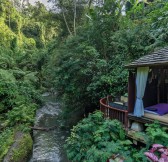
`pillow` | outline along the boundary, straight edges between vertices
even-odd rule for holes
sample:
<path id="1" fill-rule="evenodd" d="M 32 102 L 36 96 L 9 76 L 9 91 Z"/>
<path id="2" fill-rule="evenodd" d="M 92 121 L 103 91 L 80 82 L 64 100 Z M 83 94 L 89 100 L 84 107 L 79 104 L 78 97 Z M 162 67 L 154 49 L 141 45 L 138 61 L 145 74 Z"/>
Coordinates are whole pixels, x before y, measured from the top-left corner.
<path id="1" fill-rule="evenodd" d="M 161 116 L 168 113 L 168 104 L 166 103 L 161 103 L 145 108 L 145 110 L 148 110 L 156 113 L 160 115 Z"/>

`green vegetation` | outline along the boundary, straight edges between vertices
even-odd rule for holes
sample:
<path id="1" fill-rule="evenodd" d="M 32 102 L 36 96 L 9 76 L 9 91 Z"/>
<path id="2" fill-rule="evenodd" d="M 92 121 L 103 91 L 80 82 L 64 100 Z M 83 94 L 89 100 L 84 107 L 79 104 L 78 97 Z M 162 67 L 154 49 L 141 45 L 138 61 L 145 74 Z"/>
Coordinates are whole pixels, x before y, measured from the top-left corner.
<path id="1" fill-rule="evenodd" d="M 66 0 L 51 0 L 54 4 L 55 8 L 52 12 L 47 10 L 44 5 L 39 2 L 34 6 L 27 4 L 22 4 L 17 0 L 1 0 L 0 3 L 0 97 L 0 148 L 4 148 L 0 152 L 0 159 L 4 157 L 13 141 L 13 136 L 16 127 L 25 132 L 30 131 L 30 126 L 33 124 L 35 112 L 41 102 L 40 94 L 45 88 L 52 89 L 57 92 L 59 97 L 63 100 L 66 108 L 65 115 L 68 119 L 68 114 L 78 109 L 82 112 L 98 107 L 99 98 L 109 95 L 124 95 L 127 91 L 127 70 L 124 69 L 124 65 L 135 59 L 147 54 L 154 50 L 168 45 L 167 14 L 168 2 L 163 0 L 145 3 L 134 1 L 120 1 L 113 0 L 97 1 L 97 3 L 93 0 L 88 1 Z M 121 127 L 118 122 L 110 121 L 106 121 L 97 114 L 101 121 L 99 127 L 94 125 L 97 122 L 90 118 L 83 120 L 91 123 L 101 132 L 93 131 L 97 136 L 102 135 L 103 137 L 107 135 L 108 139 L 102 138 L 102 143 L 99 143 L 99 137 L 95 137 L 95 148 L 88 144 L 90 150 L 86 157 L 75 157 L 77 147 L 75 142 L 73 153 L 69 152 L 69 157 L 79 159 L 87 159 L 88 157 L 97 159 L 99 154 L 102 154 L 107 151 L 97 149 L 99 144 L 102 146 L 110 140 L 117 145 L 119 153 L 121 151 L 119 146 L 127 150 L 131 148 L 131 144 L 124 143 L 125 137 L 121 137 L 120 132 L 116 132 L 120 138 L 120 143 L 115 139 L 114 134 L 110 134 L 106 133 L 117 126 Z M 151 137 L 151 141 L 158 138 L 158 134 L 162 132 L 163 137 L 167 137 L 163 130 L 153 125 L 148 127 L 147 132 L 149 136 L 154 133 L 156 135 Z M 141 157 L 141 151 L 132 150 L 131 152 L 125 152 L 138 161 Z M 110 150 L 106 145 L 103 147 L 109 150 L 100 160 L 107 158 L 112 153 L 116 154 L 115 150 Z M 86 135 L 86 142 L 93 142 L 92 137 Z M 91 129 L 88 125 L 88 128 L 82 128 L 83 133 L 87 129 Z M 77 131 L 78 126 L 76 126 L 73 131 Z M 103 132 L 101 127 L 107 131 Z M 86 146 L 81 143 L 82 148 Z M 98 156 L 93 157 L 93 153 Z M 127 156 L 123 154 L 123 159 Z M 110 128 L 107 127 L 109 122 Z M 1 142 L 5 139 L 6 142 Z"/>
<path id="2" fill-rule="evenodd" d="M 0 152 L 1 158 L 0 156 L 0 161 L 3 161 L 5 155 L 5 160 L 9 162 L 11 161 L 14 162 L 19 162 L 26 161 L 26 160 L 31 152 L 33 143 L 32 139 L 29 133 L 23 133 L 18 131 L 18 127 L 14 132 L 12 129 L 7 129 L 3 131 L 0 135 L 0 139 L 1 145 Z"/>
<path id="3" fill-rule="evenodd" d="M 30 127 L 34 122 L 35 112 L 36 110 L 42 102 L 40 97 L 40 93 L 42 90 L 43 78 L 42 71 L 42 67 L 45 62 L 46 58 L 44 51 L 46 46 L 49 41 L 53 39 L 57 34 L 58 22 L 53 21 L 53 14 L 48 11 L 47 10 L 44 5 L 38 2 L 35 6 L 30 5 L 26 6 L 22 6 L 19 1 L 1 0 L 0 3 L 0 71 L 0 161 L 3 161 L 4 156 L 8 153 L 9 150 L 14 141 L 14 136 L 16 128 L 23 132 L 30 132 Z M 13 159 L 15 161 L 21 161 L 24 159 L 18 159 L 26 156 L 32 149 L 32 142 L 31 137 L 26 135 L 19 145 L 17 150 L 14 150 Z"/>
<path id="4" fill-rule="evenodd" d="M 19 139 L 18 143 L 18 147 L 14 149 L 13 150 L 11 160 L 13 162 L 22 162 L 26 160 L 31 152 L 33 144 L 32 138 L 31 138 L 30 134 L 24 134 L 22 138 L 20 139 Z"/>
<path id="5" fill-rule="evenodd" d="M 47 55 L 50 55 L 49 60 L 46 66 L 44 73 L 50 76 L 50 82 L 55 88 L 59 95 L 63 100 L 68 111 L 71 112 L 75 109 L 90 109 L 98 106 L 99 99 L 108 95 L 124 95 L 127 91 L 127 71 L 124 66 L 133 60 L 149 53 L 158 48 L 162 48 L 168 44 L 167 25 L 167 16 L 166 18 L 168 2 L 166 1 L 159 1 L 149 2 L 148 4 L 142 3 L 137 3 L 137 1 L 127 1 L 126 4 L 122 1 L 109 0 L 105 0 L 103 5 L 99 2 L 101 4 L 93 5 L 95 1 L 90 1 L 89 6 L 85 1 L 81 2 L 76 1 L 76 8 L 74 3 L 69 4 L 70 1 L 63 0 L 65 1 L 57 1 L 56 6 L 60 8 L 60 12 L 58 15 L 61 20 L 60 25 L 62 29 L 57 38 L 48 47 Z M 76 19 L 73 11 L 75 10 L 80 13 Z M 126 10 L 124 14 L 123 10 L 123 6 L 126 5 Z"/>
<path id="6" fill-rule="evenodd" d="M 5 0 L 1 0 L 0 3 L 0 32 L 1 36 L 0 41 L 0 45 L 3 46 L 13 49 L 18 48 L 24 48 L 31 49 L 36 48 L 34 47 L 40 48 L 44 47 L 51 39 L 57 35 L 58 22 L 53 21 L 53 17 L 52 19 L 53 14 L 47 11 L 47 10 L 43 4 L 39 2 L 37 2 L 35 6 L 28 4 L 28 6 L 21 6 L 21 4 L 17 5 L 17 1 Z"/>
<path id="7" fill-rule="evenodd" d="M 167 22 L 167 12 L 168 2 L 163 0 L 151 2 L 125 1 L 108 0 L 100 1 L 95 4 L 94 0 L 89 1 L 89 4 L 85 3 L 87 1 L 77 1 L 57 0 L 55 6 L 61 10 L 58 15 L 61 19 L 60 26 L 63 28 L 57 39 L 48 46 L 48 53 L 50 57 L 45 69 L 44 73 L 50 76 L 50 82 L 55 88 L 59 95 L 63 100 L 67 111 L 65 116 L 68 117 L 68 113 L 78 109 L 89 109 L 97 107 L 99 99 L 108 95 L 124 95 L 127 91 L 127 70 L 123 67 L 130 62 L 157 49 L 168 45 Z M 148 139 L 146 139 L 148 143 L 147 148 L 139 149 L 133 149 L 132 144 L 122 143 L 127 138 L 121 138 L 118 132 L 113 133 L 115 129 L 122 132 L 122 128 L 119 129 L 118 122 L 106 120 L 105 121 L 99 113 L 85 119 L 72 129 L 71 136 L 68 138 L 66 148 L 69 159 L 73 161 L 105 161 L 114 154 L 120 152 L 122 158 L 125 158 L 125 161 L 130 161 L 143 162 L 147 161 L 144 153 L 153 142 L 163 143 L 164 136 L 167 139 L 166 131 L 155 124 L 148 126 L 147 131 Z M 118 142 L 115 138 L 115 135 L 119 137 Z M 161 134 L 162 139 L 159 140 L 159 134 Z M 76 17 L 76 12 L 79 12 L 78 17 Z M 122 12 L 125 7 L 125 13 Z M 96 120 L 93 119 L 96 115 Z M 132 159 L 127 159 L 129 157 Z"/>
<path id="8" fill-rule="evenodd" d="M 97 161 L 101 162 L 105 162 L 109 158 L 117 154 L 123 155 L 122 156 L 122 158 L 126 160 L 131 160 L 130 155 L 131 145 L 131 141 L 127 140 L 125 136 L 125 132 L 123 129 L 122 125 L 116 120 L 108 120 L 104 119 L 102 113 L 98 111 L 88 116 L 90 117 L 84 119 L 75 126 L 73 128 L 71 132 L 71 136 L 67 139 L 67 141 L 66 147 L 68 158 L 73 161 L 87 162 L 85 161 L 93 162 Z"/>
<path id="9" fill-rule="evenodd" d="M 124 160 L 124 162 L 147 162 L 147 158 L 145 157 L 144 152 L 148 150 L 151 145 L 155 143 L 164 144 L 164 146 L 168 146 L 168 137 L 166 129 L 160 126 L 158 122 L 151 124 L 147 124 L 146 134 L 144 135 L 146 139 L 147 145 L 143 148 L 139 147 L 135 147 L 131 141 L 127 139 L 126 134 L 123 128 L 121 123 L 119 121 L 115 120 L 104 119 L 103 114 L 99 110 L 91 114 L 86 118 L 81 121 L 71 130 L 71 136 L 67 139 L 65 147 L 67 151 L 68 158 L 73 162 L 77 161 L 84 162 L 96 162 L 94 161 L 104 162 L 118 154 L 120 158 Z"/>
<path id="10" fill-rule="evenodd" d="M 11 129 L 7 129 L 3 131 L 0 135 L 0 147 L 1 145 L 0 150 L 0 161 L 3 161 L 3 157 L 7 154 L 8 150 L 13 142 L 14 142 L 14 133 Z"/>
<path id="11" fill-rule="evenodd" d="M 149 137 L 148 144 L 151 145 L 154 143 L 162 144 L 163 145 L 168 146 L 168 138 L 167 129 L 165 127 L 161 127 L 159 123 L 157 122 L 156 122 L 152 124 L 145 124 L 148 126 L 146 130 L 146 133 L 148 136 Z"/>

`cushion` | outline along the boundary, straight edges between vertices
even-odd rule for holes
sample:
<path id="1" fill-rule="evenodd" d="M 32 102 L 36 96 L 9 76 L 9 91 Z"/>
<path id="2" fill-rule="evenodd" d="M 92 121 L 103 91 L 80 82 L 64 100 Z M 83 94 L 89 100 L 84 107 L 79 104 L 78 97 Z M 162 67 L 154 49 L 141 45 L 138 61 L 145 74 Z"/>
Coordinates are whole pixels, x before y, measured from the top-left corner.
<path id="1" fill-rule="evenodd" d="M 148 111 L 154 112 L 162 116 L 163 115 L 168 113 L 168 104 L 166 103 L 161 103 L 145 108 L 145 110 L 150 110 Z"/>

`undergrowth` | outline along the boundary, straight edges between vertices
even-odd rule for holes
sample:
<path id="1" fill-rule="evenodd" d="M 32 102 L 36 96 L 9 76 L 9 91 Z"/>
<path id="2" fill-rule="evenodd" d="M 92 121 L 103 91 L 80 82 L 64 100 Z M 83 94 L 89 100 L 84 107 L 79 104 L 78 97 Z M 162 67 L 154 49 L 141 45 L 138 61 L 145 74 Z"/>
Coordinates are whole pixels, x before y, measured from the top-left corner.
<path id="1" fill-rule="evenodd" d="M 147 162 L 147 158 L 145 157 L 144 152 L 148 150 L 152 144 L 156 143 L 161 144 L 168 147 L 168 136 L 165 128 L 161 127 L 157 121 L 152 124 L 147 124 L 146 135 L 145 134 L 146 142 L 146 146 L 140 145 L 138 147 L 134 147 L 134 144 L 127 138 L 126 133 L 121 123 L 116 120 L 104 119 L 103 114 L 99 111 L 97 111 L 91 114 L 86 118 L 80 121 L 77 125 L 72 128 L 70 137 L 67 139 L 65 147 L 67 154 L 68 158 L 73 162 L 79 161 L 82 162 L 93 162 L 97 161 L 102 162 L 106 162 L 108 159 L 117 155 L 126 162 Z M 138 134 L 141 136 L 141 133 Z"/>

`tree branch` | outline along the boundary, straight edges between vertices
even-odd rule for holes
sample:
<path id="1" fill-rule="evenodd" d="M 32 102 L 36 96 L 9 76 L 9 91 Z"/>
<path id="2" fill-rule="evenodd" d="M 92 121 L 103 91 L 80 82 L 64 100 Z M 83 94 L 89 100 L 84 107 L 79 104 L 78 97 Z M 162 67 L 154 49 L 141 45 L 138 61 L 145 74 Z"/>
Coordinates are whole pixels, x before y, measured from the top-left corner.
<path id="1" fill-rule="evenodd" d="M 62 11 L 64 20 L 68 31 L 71 36 L 72 34 L 68 25 L 65 15 L 63 9 Z"/>

